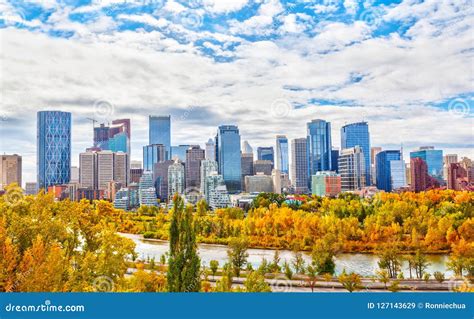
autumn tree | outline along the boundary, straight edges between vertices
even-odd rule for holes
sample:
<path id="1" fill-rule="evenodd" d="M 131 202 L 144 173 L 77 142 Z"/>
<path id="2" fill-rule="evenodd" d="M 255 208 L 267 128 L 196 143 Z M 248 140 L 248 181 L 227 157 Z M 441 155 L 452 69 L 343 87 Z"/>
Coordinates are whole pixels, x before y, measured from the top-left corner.
<path id="1" fill-rule="evenodd" d="M 244 282 L 245 291 L 248 292 L 271 292 L 271 289 L 267 282 L 266 284 L 265 277 L 257 271 L 253 271 L 248 274 L 246 279 Z"/>
<path id="2" fill-rule="evenodd" d="M 339 275 L 338 280 L 342 285 L 345 289 L 352 293 L 353 291 L 360 290 L 362 286 L 361 285 L 361 277 L 359 274 L 352 272 L 349 274 L 347 274 L 344 269 L 344 271 Z"/>
<path id="3" fill-rule="evenodd" d="M 249 255 L 247 251 L 248 247 L 248 242 L 246 238 L 239 238 L 235 237 L 230 240 L 228 246 L 227 254 L 230 262 L 233 268 L 235 276 L 238 277 L 240 276 L 240 272 L 247 262 L 247 259 Z"/>

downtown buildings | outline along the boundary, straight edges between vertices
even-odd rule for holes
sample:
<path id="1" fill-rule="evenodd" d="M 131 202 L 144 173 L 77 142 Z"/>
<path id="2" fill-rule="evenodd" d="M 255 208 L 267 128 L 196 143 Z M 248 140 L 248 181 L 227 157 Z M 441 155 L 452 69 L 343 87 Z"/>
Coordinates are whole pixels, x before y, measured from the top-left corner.
<path id="1" fill-rule="evenodd" d="M 5 155 L 1 155 L 0 168 L 0 191 L 5 189 L 6 186 L 15 183 L 21 187 L 22 185 L 22 157 L 16 154 L 9 155 L 3 154 Z"/>

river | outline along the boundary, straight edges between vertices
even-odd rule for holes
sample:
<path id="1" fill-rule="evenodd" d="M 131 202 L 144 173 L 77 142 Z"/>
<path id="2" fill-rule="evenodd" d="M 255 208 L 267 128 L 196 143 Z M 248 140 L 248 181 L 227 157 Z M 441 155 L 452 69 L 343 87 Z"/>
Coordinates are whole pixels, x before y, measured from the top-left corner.
<path id="1" fill-rule="evenodd" d="M 378 269 L 378 257 L 372 254 L 348 253 L 343 254 L 339 254 L 335 260 L 336 264 L 336 274 L 340 274 L 345 268 L 347 272 L 355 272 L 364 276 L 373 276 Z M 155 262 L 159 262 L 161 255 L 165 254 L 169 248 L 169 242 L 160 240 L 144 239 L 141 235 L 127 234 L 120 234 L 123 236 L 132 239 L 136 245 L 135 249 L 140 259 L 145 260 L 148 258 L 155 258 Z M 218 260 L 221 267 L 228 260 L 227 255 L 227 246 L 210 244 L 199 244 L 198 249 L 202 264 L 209 266 L 210 260 Z M 428 259 L 430 263 L 426 271 L 432 275 L 436 270 L 445 273 L 446 278 L 452 277 L 453 273 L 446 269 L 447 255 L 428 255 Z M 271 249 L 248 249 L 248 260 L 255 269 L 259 266 L 263 258 L 270 262 L 272 261 L 275 251 Z M 282 265 L 285 260 L 291 262 L 293 255 L 291 251 L 285 250 L 279 250 Z M 406 262 L 403 262 L 402 268 L 405 278 L 409 278 L 409 274 Z M 310 256 L 305 252 L 303 256 L 307 264 L 311 261 Z"/>

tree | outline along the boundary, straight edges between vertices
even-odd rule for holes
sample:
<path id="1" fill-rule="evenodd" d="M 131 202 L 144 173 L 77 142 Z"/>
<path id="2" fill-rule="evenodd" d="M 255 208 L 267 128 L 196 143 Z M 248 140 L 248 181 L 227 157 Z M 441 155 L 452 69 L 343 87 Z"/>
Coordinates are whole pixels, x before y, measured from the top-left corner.
<path id="1" fill-rule="evenodd" d="M 308 267 L 306 269 L 307 281 L 310 287 L 312 292 L 313 292 L 317 282 L 317 277 L 318 273 L 317 269 L 318 268 L 313 265 L 308 265 Z"/>
<path id="2" fill-rule="evenodd" d="M 387 270 L 381 269 L 383 270 L 378 270 L 376 274 L 377 274 L 377 279 L 378 277 L 379 282 L 383 283 L 385 287 L 386 290 L 387 288 L 387 283 L 391 282 L 390 281 L 390 276 Z"/>
<path id="3" fill-rule="evenodd" d="M 305 261 L 301 252 L 299 251 L 293 251 L 293 259 L 292 264 L 294 268 L 296 274 L 299 274 L 304 273 L 305 269 Z"/>
<path id="4" fill-rule="evenodd" d="M 194 228 L 192 212 L 192 207 L 189 206 L 184 209 L 184 201 L 177 193 L 173 199 L 174 205 L 172 213 L 170 228 L 170 252 L 167 276 L 167 283 L 168 291 L 173 292 L 196 292 L 200 291 L 200 259 L 197 252 L 196 238 Z"/>
<path id="5" fill-rule="evenodd" d="M 227 263 L 223 266 L 223 270 L 222 274 L 221 279 L 216 282 L 215 292 L 228 292 L 232 291 L 233 277 L 232 278 L 233 273 L 232 266 L 228 263 Z"/>
<path id="6" fill-rule="evenodd" d="M 312 255 L 311 253 L 313 267 L 315 267 L 318 274 L 323 274 L 325 273 L 334 274 L 335 270 L 335 266 L 334 258 L 336 253 L 336 249 L 335 241 L 329 238 L 325 238 L 317 241 L 313 248 Z"/>
<path id="7" fill-rule="evenodd" d="M 210 263 L 210 267 L 213 277 L 214 278 L 219 266 L 219 262 L 216 260 L 211 260 Z"/>
<path id="8" fill-rule="evenodd" d="M 338 278 L 339 281 L 345 289 L 352 293 L 353 291 L 360 290 L 361 288 L 361 277 L 359 274 L 352 272 L 350 274 L 346 274 L 345 269 Z"/>
<path id="9" fill-rule="evenodd" d="M 427 283 L 428 283 L 431 276 L 431 274 L 426 272 L 423 274 L 423 280 Z"/>
<path id="10" fill-rule="evenodd" d="M 463 238 L 457 244 L 453 244 L 451 253 L 447 264 L 448 268 L 454 272 L 456 276 L 462 277 L 466 274 L 470 277 L 474 277 L 474 243 L 468 242 Z"/>
<path id="11" fill-rule="evenodd" d="M 445 279 L 445 274 L 441 272 L 437 271 L 436 270 L 433 275 L 436 280 L 440 283 L 442 283 Z"/>
<path id="12" fill-rule="evenodd" d="M 422 278 L 423 274 L 430 264 L 427 259 L 426 255 L 422 254 L 420 250 L 418 249 L 413 257 L 413 259 L 411 260 L 413 268 L 414 268 L 415 272 L 417 278 L 420 279 Z"/>
<path id="13" fill-rule="evenodd" d="M 400 281 L 398 280 L 394 280 L 394 282 L 393 280 L 388 288 L 389 291 L 392 292 L 398 292 L 400 289 Z"/>
<path id="14" fill-rule="evenodd" d="M 285 259 L 284 266 L 283 264 L 285 274 L 288 279 L 291 280 L 293 277 L 293 270 L 292 270 L 290 265 Z"/>
<path id="15" fill-rule="evenodd" d="M 269 285 L 265 281 L 265 277 L 257 271 L 253 271 L 248 274 L 246 279 L 244 282 L 245 291 L 248 292 L 271 292 L 271 289 Z"/>
<path id="16" fill-rule="evenodd" d="M 394 243 L 385 244 L 380 247 L 378 252 L 379 260 L 378 264 L 381 269 L 385 269 L 388 273 L 390 278 L 397 278 L 398 272 L 400 271 L 401 263 L 400 251 L 398 247 L 398 244 Z"/>
<path id="17" fill-rule="evenodd" d="M 271 265 L 270 264 L 271 270 L 272 272 L 277 273 L 281 271 L 281 267 L 279 266 L 280 260 L 280 255 L 278 250 L 275 250 L 274 252 L 273 261 Z"/>
<path id="18" fill-rule="evenodd" d="M 246 238 L 240 238 L 234 237 L 229 241 L 227 253 L 230 262 L 233 267 L 234 273 L 236 277 L 240 277 L 240 272 L 247 262 L 247 259 L 249 255 L 247 252 L 248 246 L 248 242 Z"/>

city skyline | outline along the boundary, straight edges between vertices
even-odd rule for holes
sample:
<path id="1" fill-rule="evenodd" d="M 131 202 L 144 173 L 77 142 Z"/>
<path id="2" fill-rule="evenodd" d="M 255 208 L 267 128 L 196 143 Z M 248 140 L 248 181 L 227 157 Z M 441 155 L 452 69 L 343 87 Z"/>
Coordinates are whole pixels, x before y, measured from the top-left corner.
<path id="1" fill-rule="evenodd" d="M 21 6 L 7 2 L 2 5 L 1 31 L 4 90 L 0 117 L 1 153 L 22 155 L 23 161 L 23 183 L 36 180 L 35 122 L 37 111 L 56 110 L 72 113 L 71 166 L 78 166 L 78 154 L 91 145 L 92 129 L 89 117 L 106 124 L 115 119 L 131 118 L 132 134 L 131 160 L 142 160 L 142 147 L 148 144 L 148 115 L 170 115 L 173 119 L 171 145 L 201 145 L 214 136 L 219 125 L 234 124 L 238 126 L 243 141 L 248 140 L 256 151 L 258 147 L 275 146 L 275 135 L 285 134 L 289 141 L 305 136 L 305 124 L 311 119 L 322 119 L 331 123 L 333 146 L 339 147 L 340 129 L 344 124 L 366 121 L 370 124 L 371 145 L 389 149 L 399 149 L 402 144 L 406 161 L 410 151 L 425 145 L 431 145 L 447 154 L 474 157 L 473 130 L 472 75 L 469 71 L 472 54 L 472 43 L 468 25 L 472 8 L 468 1 L 437 4 L 352 3 L 338 1 L 316 5 L 307 2 L 295 4 L 290 1 L 196 1 L 196 8 L 188 7 L 186 2 L 169 0 L 143 5 L 125 3 L 119 8 L 111 1 L 94 1 L 87 5 L 76 6 L 71 2 L 56 3 L 52 1 L 26 3 Z M 196 18 L 183 20 L 183 14 Z"/>

